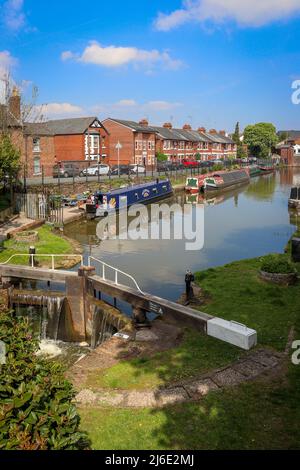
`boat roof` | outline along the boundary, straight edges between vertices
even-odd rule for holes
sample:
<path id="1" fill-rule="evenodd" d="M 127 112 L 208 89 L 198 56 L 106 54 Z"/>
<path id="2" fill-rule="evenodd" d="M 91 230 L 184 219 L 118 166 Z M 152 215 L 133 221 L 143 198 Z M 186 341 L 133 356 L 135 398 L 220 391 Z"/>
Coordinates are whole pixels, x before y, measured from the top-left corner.
<path id="1" fill-rule="evenodd" d="M 120 188 L 115 190 L 104 192 L 100 191 L 96 191 L 96 194 L 101 194 L 118 195 L 128 191 L 140 189 L 146 189 L 150 187 L 158 184 L 165 183 L 169 182 L 169 180 L 161 180 L 157 183 L 156 181 L 153 181 L 136 185 L 124 187 L 125 188 Z"/>

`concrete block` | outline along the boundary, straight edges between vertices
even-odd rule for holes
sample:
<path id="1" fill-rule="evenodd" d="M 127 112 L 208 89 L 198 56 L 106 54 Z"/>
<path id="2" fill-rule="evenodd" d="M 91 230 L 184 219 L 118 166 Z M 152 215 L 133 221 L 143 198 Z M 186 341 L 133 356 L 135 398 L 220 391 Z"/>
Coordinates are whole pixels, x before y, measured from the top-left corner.
<path id="1" fill-rule="evenodd" d="M 228 321 L 217 317 L 207 321 L 207 333 L 208 335 L 239 347 L 246 350 L 249 350 L 257 344 L 257 333 L 255 330 L 248 328 L 244 325 L 233 321 Z"/>

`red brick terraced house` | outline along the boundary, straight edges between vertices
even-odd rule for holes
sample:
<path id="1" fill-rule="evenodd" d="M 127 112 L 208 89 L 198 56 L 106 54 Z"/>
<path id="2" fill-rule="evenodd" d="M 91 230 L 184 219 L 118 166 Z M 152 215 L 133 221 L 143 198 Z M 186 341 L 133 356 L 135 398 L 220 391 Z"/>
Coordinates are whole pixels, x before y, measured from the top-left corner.
<path id="1" fill-rule="evenodd" d="M 97 117 L 85 117 L 81 118 L 72 118 L 68 119 L 52 120 L 41 123 L 25 123 L 24 128 L 24 161 L 27 176 L 40 176 L 43 170 L 45 176 L 51 176 L 53 167 L 56 163 L 63 162 L 73 162 L 82 167 L 84 163 L 101 161 L 107 162 L 109 157 L 108 153 L 109 145 L 109 134 Z"/>
<path id="2" fill-rule="evenodd" d="M 119 142 L 122 146 L 120 153 L 120 164 L 140 164 L 149 167 L 156 164 L 155 154 L 159 152 L 167 156 L 169 161 L 180 162 L 184 160 L 194 160 L 198 158 L 204 160 L 236 158 L 236 146 L 232 139 L 226 135 L 225 131 L 216 132 L 213 128 L 209 133 L 202 127 L 197 130 L 192 130 L 191 125 L 185 124 L 182 129 L 173 128 L 172 123 L 166 123 L 161 127 L 149 125 L 148 121 L 145 119 L 139 122 L 109 118 L 102 121 L 110 136 L 110 164 L 117 164 L 118 154 L 116 146 Z"/>

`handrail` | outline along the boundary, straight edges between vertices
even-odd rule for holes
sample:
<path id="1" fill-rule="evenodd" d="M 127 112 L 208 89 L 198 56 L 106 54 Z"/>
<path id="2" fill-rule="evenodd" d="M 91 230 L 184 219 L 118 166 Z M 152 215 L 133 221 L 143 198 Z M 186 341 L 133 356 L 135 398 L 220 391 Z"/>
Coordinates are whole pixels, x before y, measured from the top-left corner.
<path id="1" fill-rule="evenodd" d="M 88 260 L 88 266 L 91 266 L 91 260 L 92 260 L 102 265 L 102 276 L 103 280 L 106 280 L 105 273 L 105 269 L 106 267 L 112 269 L 115 273 L 115 284 L 118 285 L 123 285 L 118 282 L 118 274 L 121 274 L 132 280 L 136 288 L 140 293 L 144 295 L 143 291 L 140 288 L 137 282 L 134 278 L 134 277 L 129 274 L 122 271 L 110 265 L 99 259 L 89 255 Z"/>
<path id="2" fill-rule="evenodd" d="M 13 258 L 18 257 L 29 257 L 31 261 L 31 267 L 33 268 L 35 267 L 34 258 L 37 257 L 50 257 L 51 259 L 51 270 L 55 270 L 55 258 L 61 257 L 68 258 L 76 258 L 74 257 L 80 258 L 80 262 L 82 267 L 83 265 L 83 256 L 78 254 L 39 254 L 37 253 L 33 254 L 27 253 L 25 254 L 15 254 L 10 257 L 7 261 L 0 263 L 0 266 L 9 264 L 9 263 Z"/>

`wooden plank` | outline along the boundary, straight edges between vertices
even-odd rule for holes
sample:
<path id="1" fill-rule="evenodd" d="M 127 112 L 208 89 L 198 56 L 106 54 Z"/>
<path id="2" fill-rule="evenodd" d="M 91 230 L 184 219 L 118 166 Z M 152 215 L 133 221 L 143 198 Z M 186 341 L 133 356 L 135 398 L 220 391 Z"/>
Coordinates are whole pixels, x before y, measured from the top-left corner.
<path id="1" fill-rule="evenodd" d="M 28 266 L 12 265 L 0 265 L 0 276 L 11 278 L 16 278 L 36 280 L 40 280 L 60 282 L 65 282 L 67 277 L 77 277 L 79 273 L 75 272 L 62 270 L 52 270 L 45 268 L 33 268 Z"/>
<path id="2" fill-rule="evenodd" d="M 91 284 L 91 288 L 111 296 L 122 300 L 136 307 L 149 311 L 153 311 L 153 305 L 161 307 L 163 316 L 168 317 L 169 320 L 175 320 L 180 322 L 187 326 L 191 326 L 205 332 L 207 328 L 207 321 L 215 317 L 213 317 L 203 312 L 197 311 L 179 304 L 153 295 L 148 293 L 141 294 L 140 292 L 128 287 L 114 284 L 109 281 L 105 281 L 100 277 L 95 275 L 88 278 L 88 279 Z"/>

